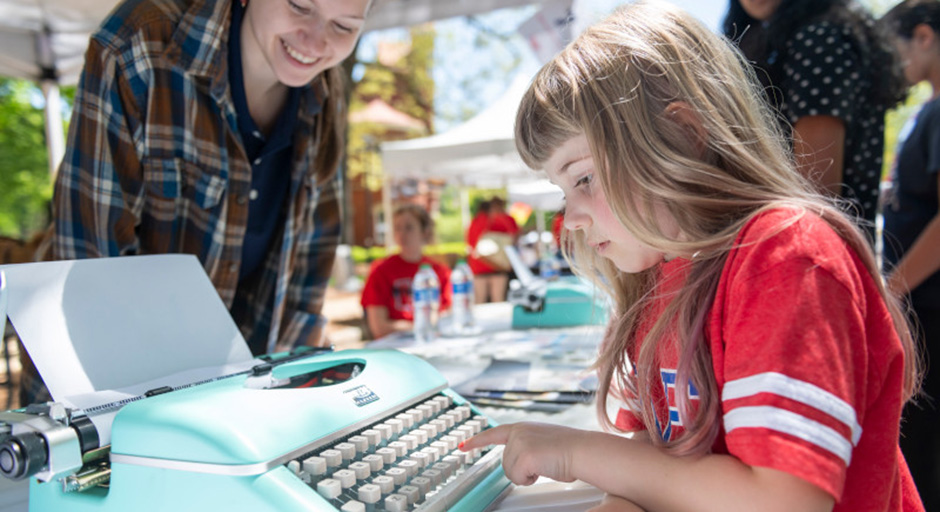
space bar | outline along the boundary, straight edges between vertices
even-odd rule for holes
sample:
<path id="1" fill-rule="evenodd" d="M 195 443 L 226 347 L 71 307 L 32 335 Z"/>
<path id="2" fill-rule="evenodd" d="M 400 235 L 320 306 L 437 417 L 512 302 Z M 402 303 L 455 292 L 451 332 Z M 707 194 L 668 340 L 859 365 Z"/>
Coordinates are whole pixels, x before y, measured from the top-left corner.
<path id="1" fill-rule="evenodd" d="M 414 510 L 414 512 L 444 512 L 461 499 L 494 470 L 500 465 L 504 446 L 496 446 L 476 462 L 456 479 L 428 498 L 426 502 Z"/>

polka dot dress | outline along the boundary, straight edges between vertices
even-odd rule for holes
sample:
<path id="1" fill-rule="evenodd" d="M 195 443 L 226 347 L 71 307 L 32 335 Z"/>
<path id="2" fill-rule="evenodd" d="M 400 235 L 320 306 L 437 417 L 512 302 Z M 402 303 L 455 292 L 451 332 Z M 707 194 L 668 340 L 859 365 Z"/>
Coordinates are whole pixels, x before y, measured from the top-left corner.
<path id="1" fill-rule="evenodd" d="M 785 100 L 780 109 L 792 124 L 802 117 L 821 115 L 840 118 L 846 126 L 842 196 L 852 202 L 853 212 L 860 218 L 874 223 L 883 155 L 884 109 L 871 100 L 872 83 L 871 74 L 877 70 L 867 69 L 860 57 L 856 39 L 847 27 L 828 21 L 821 21 L 804 26 L 796 31 L 787 44 L 783 61 L 784 77 L 781 85 Z"/>

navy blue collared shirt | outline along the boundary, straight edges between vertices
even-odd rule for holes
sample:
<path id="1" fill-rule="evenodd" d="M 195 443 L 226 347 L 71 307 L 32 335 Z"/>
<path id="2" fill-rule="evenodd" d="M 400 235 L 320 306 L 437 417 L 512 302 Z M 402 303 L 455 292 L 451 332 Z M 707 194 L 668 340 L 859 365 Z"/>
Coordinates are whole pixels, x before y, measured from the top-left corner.
<path id="1" fill-rule="evenodd" d="M 265 136 L 250 116 L 244 85 L 240 41 L 240 32 L 244 9 L 236 0 L 233 5 L 229 44 L 229 80 L 238 122 L 238 127 L 252 170 L 248 222 L 242 250 L 242 261 L 240 269 L 240 280 L 248 276 L 262 264 L 279 226 L 283 225 L 284 207 L 290 183 L 290 168 L 292 160 L 293 139 L 300 99 L 300 90 L 291 87 L 287 101 L 270 134 Z"/>

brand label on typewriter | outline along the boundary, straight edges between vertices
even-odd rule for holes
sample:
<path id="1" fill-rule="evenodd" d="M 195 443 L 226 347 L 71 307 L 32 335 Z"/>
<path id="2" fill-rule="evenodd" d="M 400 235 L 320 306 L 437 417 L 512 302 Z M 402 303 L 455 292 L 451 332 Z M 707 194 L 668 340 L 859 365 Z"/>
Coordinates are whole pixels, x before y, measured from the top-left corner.
<path id="1" fill-rule="evenodd" d="M 360 385 L 344 391 L 344 394 L 351 394 L 354 402 L 358 407 L 361 407 L 379 400 L 379 397 L 370 389 L 364 385 Z"/>

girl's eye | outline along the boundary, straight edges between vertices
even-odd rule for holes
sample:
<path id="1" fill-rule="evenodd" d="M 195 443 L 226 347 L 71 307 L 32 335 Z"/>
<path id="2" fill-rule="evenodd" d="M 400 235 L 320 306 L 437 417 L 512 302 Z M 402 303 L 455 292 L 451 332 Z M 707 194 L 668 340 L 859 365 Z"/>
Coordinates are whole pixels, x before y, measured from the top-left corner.
<path id="1" fill-rule="evenodd" d="M 303 7 L 296 3 L 291 0 L 288 0 L 288 3 L 292 10 L 293 10 L 301 14 L 307 14 L 310 10 L 304 7 Z"/>
<path id="2" fill-rule="evenodd" d="M 345 26 L 341 24 L 337 23 L 333 23 L 336 28 L 338 32 L 345 34 L 350 34 L 354 31 L 352 27 Z"/>
<path id="3" fill-rule="evenodd" d="M 576 189 L 583 186 L 588 186 L 592 183 L 593 179 L 593 174 L 586 174 L 577 180 L 574 186 L 575 190 Z"/>

